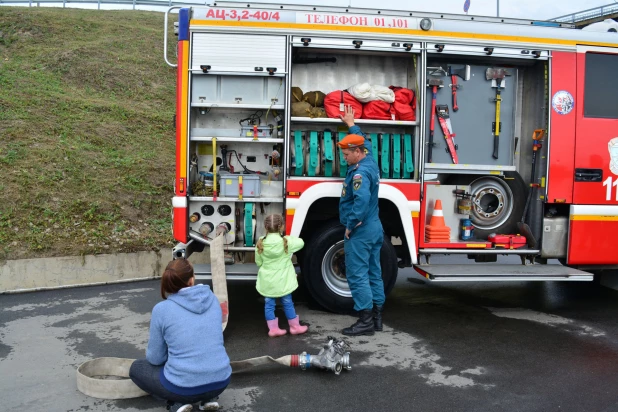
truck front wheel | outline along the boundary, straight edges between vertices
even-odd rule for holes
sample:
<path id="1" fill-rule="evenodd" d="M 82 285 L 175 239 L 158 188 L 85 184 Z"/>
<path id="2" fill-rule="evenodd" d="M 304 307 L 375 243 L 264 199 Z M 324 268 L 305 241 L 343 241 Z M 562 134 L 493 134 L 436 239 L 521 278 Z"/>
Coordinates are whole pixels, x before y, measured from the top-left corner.
<path id="1" fill-rule="evenodd" d="M 338 313 L 349 313 L 353 311 L 354 302 L 347 282 L 343 241 L 345 229 L 343 225 L 337 224 L 332 224 L 324 227 L 316 233 L 308 243 L 303 259 L 302 272 L 307 289 L 314 300 L 321 306 L 327 310 Z M 390 293 L 395 283 L 398 269 L 396 252 L 389 238 L 385 235 L 380 257 L 382 275 L 386 296 Z"/>

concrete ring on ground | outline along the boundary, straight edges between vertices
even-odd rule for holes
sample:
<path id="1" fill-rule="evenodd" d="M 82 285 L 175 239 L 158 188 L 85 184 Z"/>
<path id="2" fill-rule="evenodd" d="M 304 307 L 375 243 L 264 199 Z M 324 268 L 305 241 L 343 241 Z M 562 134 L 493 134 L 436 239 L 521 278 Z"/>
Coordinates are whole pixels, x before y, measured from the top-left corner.
<path id="1" fill-rule="evenodd" d="M 135 359 L 103 357 L 84 362 L 78 368 L 76 373 L 77 385 L 78 390 L 88 396 L 101 399 L 123 399 L 141 397 L 149 394 L 137 387 L 129 377 L 129 370 Z"/>

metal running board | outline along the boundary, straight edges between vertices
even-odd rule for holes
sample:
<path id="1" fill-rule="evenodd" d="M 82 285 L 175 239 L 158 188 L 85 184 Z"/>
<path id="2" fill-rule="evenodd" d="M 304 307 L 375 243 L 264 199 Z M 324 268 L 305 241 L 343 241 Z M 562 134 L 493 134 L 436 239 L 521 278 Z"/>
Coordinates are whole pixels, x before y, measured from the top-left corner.
<path id="1" fill-rule="evenodd" d="M 467 255 L 482 254 L 498 254 L 505 255 L 509 254 L 516 255 L 536 255 L 540 253 L 540 250 L 536 250 L 523 248 L 515 249 L 499 249 L 495 248 L 489 249 L 462 249 L 464 248 L 457 249 L 435 248 L 433 249 L 429 248 L 419 249 L 419 253 L 423 255 L 444 254 L 463 254 Z"/>
<path id="2" fill-rule="evenodd" d="M 579 270 L 559 265 L 539 265 L 541 264 L 527 265 L 489 264 L 467 264 L 465 265 L 414 265 L 414 269 L 423 276 L 432 281 L 448 281 L 452 282 L 473 281 L 593 281 L 593 274 Z"/>
<path id="3" fill-rule="evenodd" d="M 228 280 L 257 280 L 258 267 L 255 263 L 241 264 L 236 263 L 232 265 L 225 265 L 226 276 Z M 211 264 L 194 264 L 194 273 L 197 280 L 212 280 Z"/>

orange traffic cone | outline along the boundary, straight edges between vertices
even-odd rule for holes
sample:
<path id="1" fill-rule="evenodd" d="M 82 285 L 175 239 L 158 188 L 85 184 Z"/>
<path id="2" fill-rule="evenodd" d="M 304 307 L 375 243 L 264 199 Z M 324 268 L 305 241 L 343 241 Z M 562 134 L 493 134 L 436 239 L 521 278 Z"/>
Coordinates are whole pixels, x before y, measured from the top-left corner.
<path id="1" fill-rule="evenodd" d="M 430 220 L 429 225 L 426 226 L 425 241 L 429 243 L 450 243 L 450 228 L 446 225 L 443 213 L 441 200 L 437 199 L 435 203 L 434 209 Z"/>

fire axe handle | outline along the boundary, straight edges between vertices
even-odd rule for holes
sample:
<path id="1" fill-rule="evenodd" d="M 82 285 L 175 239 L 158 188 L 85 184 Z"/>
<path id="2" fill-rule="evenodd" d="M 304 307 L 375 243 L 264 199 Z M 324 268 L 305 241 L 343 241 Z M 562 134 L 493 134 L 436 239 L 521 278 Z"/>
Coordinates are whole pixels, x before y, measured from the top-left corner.
<path id="1" fill-rule="evenodd" d="M 456 75 L 452 75 L 452 93 L 453 107 L 453 111 L 456 112 L 458 111 L 457 98 L 457 77 Z"/>
<path id="2" fill-rule="evenodd" d="M 430 115 L 430 131 L 428 149 L 428 162 L 432 164 L 432 152 L 434 141 L 434 137 L 435 119 L 434 115 L 436 106 L 437 94 L 438 86 L 432 86 L 432 103 Z"/>
<path id="3" fill-rule="evenodd" d="M 501 84 L 501 80 L 498 80 L 498 87 L 496 97 L 496 111 L 495 122 L 494 141 L 494 145 L 493 156 L 494 160 L 499 158 L 499 138 L 501 126 L 500 123 L 501 99 L 501 92 L 500 88 Z"/>

